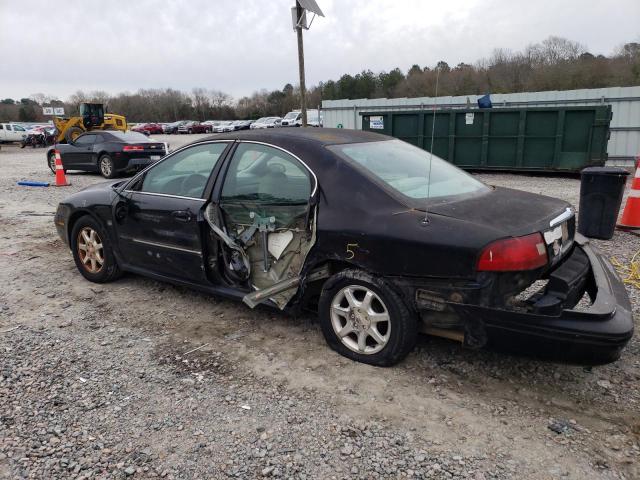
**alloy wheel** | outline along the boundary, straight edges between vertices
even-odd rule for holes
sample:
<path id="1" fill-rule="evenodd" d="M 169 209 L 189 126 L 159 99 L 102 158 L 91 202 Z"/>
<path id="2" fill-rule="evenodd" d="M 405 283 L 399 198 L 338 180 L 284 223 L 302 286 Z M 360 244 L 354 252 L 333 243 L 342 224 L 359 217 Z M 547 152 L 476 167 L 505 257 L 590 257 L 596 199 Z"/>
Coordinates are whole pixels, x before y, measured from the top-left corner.
<path id="1" fill-rule="evenodd" d="M 99 273 L 102 269 L 105 261 L 104 256 L 104 247 L 101 239 L 98 233 L 91 227 L 83 227 L 78 234 L 77 247 L 78 255 L 83 266 L 88 272 L 94 274 Z"/>
<path id="2" fill-rule="evenodd" d="M 343 288 L 336 293 L 331 304 L 331 324 L 336 335 L 345 346 L 351 350 L 360 354 L 372 355 L 382 350 L 388 343 L 391 331 L 391 321 L 388 309 L 380 297 L 373 290 L 361 285 L 350 285 Z"/>
<path id="3" fill-rule="evenodd" d="M 100 169 L 103 176 L 108 177 L 111 175 L 112 171 L 112 165 L 110 159 L 106 157 L 103 157 L 100 161 Z"/>

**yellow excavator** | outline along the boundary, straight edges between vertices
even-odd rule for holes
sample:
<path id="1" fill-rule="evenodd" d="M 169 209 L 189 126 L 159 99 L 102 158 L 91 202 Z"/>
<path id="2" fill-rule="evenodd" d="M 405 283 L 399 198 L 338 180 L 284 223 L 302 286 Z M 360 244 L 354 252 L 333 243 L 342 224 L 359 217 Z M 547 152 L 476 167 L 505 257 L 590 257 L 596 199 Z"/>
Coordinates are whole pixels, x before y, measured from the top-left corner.
<path id="1" fill-rule="evenodd" d="M 61 143 L 65 141 L 71 144 L 81 134 L 87 131 L 94 130 L 117 130 L 125 132 L 128 128 L 126 119 L 123 115 L 109 114 L 105 114 L 104 108 L 103 104 L 93 103 L 80 103 L 80 116 L 71 117 L 71 118 L 56 117 L 52 118 L 57 131 L 56 143 Z"/>

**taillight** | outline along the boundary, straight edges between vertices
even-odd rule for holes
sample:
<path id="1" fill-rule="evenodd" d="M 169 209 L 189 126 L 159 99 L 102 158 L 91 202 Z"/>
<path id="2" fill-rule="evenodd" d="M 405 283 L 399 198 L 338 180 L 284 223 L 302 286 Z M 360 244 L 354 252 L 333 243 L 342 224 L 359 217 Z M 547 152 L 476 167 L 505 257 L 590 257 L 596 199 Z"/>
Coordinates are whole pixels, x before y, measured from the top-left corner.
<path id="1" fill-rule="evenodd" d="M 127 152 L 134 151 L 144 151 L 144 147 L 139 145 L 128 145 L 123 147 L 123 151 Z"/>
<path id="2" fill-rule="evenodd" d="M 543 266 L 547 264 L 547 250 L 542 236 L 539 232 L 528 236 L 510 238 L 499 240 L 492 243 L 485 247 L 480 256 L 477 267 L 478 271 L 518 271 L 535 269 Z"/>

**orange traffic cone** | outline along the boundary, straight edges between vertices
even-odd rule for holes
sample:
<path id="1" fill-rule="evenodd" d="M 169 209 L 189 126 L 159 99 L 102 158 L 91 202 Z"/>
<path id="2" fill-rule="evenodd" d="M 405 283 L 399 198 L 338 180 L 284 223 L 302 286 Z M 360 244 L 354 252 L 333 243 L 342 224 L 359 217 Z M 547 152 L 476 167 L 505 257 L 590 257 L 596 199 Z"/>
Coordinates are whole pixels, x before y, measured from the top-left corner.
<path id="1" fill-rule="evenodd" d="M 64 171 L 60 154 L 59 150 L 55 150 L 55 163 L 56 177 L 55 186 L 59 187 L 62 186 L 68 186 L 72 184 L 67 181 Z"/>
<path id="2" fill-rule="evenodd" d="M 617 227 L 623 229 L 640 229 L 640 156 L 637 157 L 636 169 L 628 197 L 623 213 L 621 221 L 618 223 Z"/>

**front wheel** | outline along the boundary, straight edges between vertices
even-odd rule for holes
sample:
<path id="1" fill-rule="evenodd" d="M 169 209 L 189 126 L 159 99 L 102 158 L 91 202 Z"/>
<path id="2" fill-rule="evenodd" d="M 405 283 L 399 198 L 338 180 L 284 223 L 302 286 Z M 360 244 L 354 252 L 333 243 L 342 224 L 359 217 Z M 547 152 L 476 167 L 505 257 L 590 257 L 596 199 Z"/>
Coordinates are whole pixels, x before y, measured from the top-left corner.
<path id="1" fill-rule="evenodd" d="M 114 280 L 121 275 L 121 271 L 117 263 L 107 235 L 95 219 L 87 215 L 79 219 L 74 225 L 70 237 L 70 241 L 75 263 L 79 271 L 87 280 L 97 283 L 106 283 Z"/>
<path id="2" fill-rule="evenodd" d="M 56 174 L 56 164 L 55 166 L 56 157 L 55 152 L 51 152 L 48 157 L 48 158 L 47 162 L 48 166 L 54 175 Z M 64 173 L 66 174 L 67 170 L 63 168 Z"/>
<path id="3" fill-rule="evenodd" d="M 391 366 L 403 359 L 414 347 L 417 335 L 417 320 L 401 298 L 384 279 L 375 277 L 365 272 L 357 270 L 345 270 L 330 278 L 323 289 L 319 304 L 319 320 L 326 342 L 337 352 L 350 359 L 378 366 Z"/>
<path id="4" fill-rule="evenodd" d="M 99 169 L 102 176 L 108 179 L 112 179 L 116 176 L 116 172 L 114 163 L 110 156 L 106 155 L 103 155 L 98 162 Z"/>
<path id="5" fill-rule="evenodd" d="M 51 152 L 49 155 L 48 160 L 48 165 L 53 174 L 57 173 L 56 172 L 56 166 L 55 164 L 56 160 L 56 156 L 55 152 Z"/>

